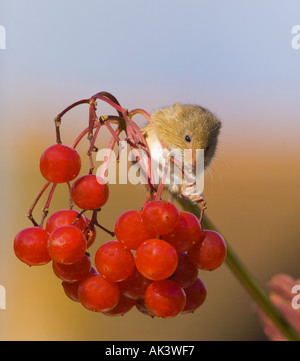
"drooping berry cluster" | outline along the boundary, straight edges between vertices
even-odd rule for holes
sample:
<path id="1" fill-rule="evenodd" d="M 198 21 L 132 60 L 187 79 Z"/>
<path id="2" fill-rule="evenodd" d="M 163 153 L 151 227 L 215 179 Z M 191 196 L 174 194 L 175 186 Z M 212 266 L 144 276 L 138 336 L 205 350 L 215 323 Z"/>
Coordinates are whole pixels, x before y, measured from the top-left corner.
<path id="1" fill-rule="evenodd" d="M 202 231 L 200 221 L 190 212 L 180 211 L 171 202 L 154 200 L 147 203 L 141 211 L 135 210 L 130 210 L 122 214 L 118 219 L 115 225 L 115 234 L 117 239 L 127 250 L 131 250 L 132 256 L 133 271 L 129 277 L 119 283 L 121 291 L 125 296 L 135 299 L 137 308 L 150 315 L 166 318 L 174 317 L 181 313 L 193 312 L 202 305 L 206 297 L 206 288 L 203 282 L 198 276 L 199 269 L 206 270 L 214 270 L 223 264 L 226 254 L 226 246 L 222 237 L 214 231 Z M 120 257 L 118 264 L 123 263 Z M 101 248 L 97 251 L 101 254 Z M 95 261 L 97 266 L 97 254 Z"/>
<path id="2" fill-rule="evenodd" d="M 175 205 L 161 199 L 162 183 L 157 187 L 148 181 L 149 195 L 141 210 L 129 210 L 119 216 L 115 224 L 114 232 L 110 232 L 98 223 L 97 216 L 109 198 L 109 188 L 104 179 L 105 167 L 101 174 L 103 178 L 93 174 L 92 152 L 97 150 L 95 143 L 101 127 L 105 125 L 112 135 L 108 150 L 107 164 L 114 145 L 120 141 L 119 135 L 124 129 L 128 143 L 133 149 L 142 148 L 148 151 L 143 135 L 131 118 L 138 113 L 145 115 L 150 122 L 152 120 L 142 109 L 129 112 L 121 107 L 114 97 L 107 93 L 99 93 L 90 99 L 77 102 L 55 117 L 57 143 L 45 150 L 40 159 L 40 172 L 47 181 L 30 208 L 28 216 L 33 223 L 33 227 L 25 228 L 18 233 L 14 240 L 14 252 L 21 261 L 30 266 L 39 266 L 51 262 L 54 274 L 61 280 L 63 288 L 67 296 L 74 301 L 79 302 L 87 309 L 109 315 L 123 315 L 135 306 L 140 311 L 153 317 L 171 318 L 183 313 L 193 312 L 202 305 L 206 298 L 206 287 L 198 275 L 199 270 L 215 270 L 223 264 L 226 254 L 226 245 L 222 237 L 216 232 L 202 229 L 200 220 L 194 214 L 184 211 L 179 211 Z M 86 103 L 90 104 L 89 125 L 79 136 L 71 147 L 62 144 L 59 129 L 62 116 L 74 106 Z M 45 221 L 56 186 L 61 183 L 67 183 L 69 191 L 69 207 L 55 212 Z M 90 161 L 90 169 L 88 174 L 78 177 L 81 170 L 81 158 L 75 148 L 78 143 L 87 133 L 90 144 L 88 154 Z M 116 238 L 97 247 L 93 263 L 88 250 L 95 243 L 97 226 Z M 96 99 L 104 100 L 118 110 L 118 116 L 96 117 Z M 50 184 L 52 184 L 44 209 L 41 222 L 37 224 L 32 214 L 37 203 Z M 86 216 L 86 211 L 92 212 L 91 219 Z M 110 124 L 118 124 L 116 131 Z M 74 204 L 79 210 L 73 209 Z"/>

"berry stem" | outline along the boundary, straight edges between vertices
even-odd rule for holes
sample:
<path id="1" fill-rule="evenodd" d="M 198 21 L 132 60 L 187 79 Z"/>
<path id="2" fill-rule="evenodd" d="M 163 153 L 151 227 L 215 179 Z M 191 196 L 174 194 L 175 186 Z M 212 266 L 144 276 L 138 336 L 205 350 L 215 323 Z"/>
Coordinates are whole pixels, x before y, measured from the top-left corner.
<path id="1" fill-rule="evenodd" d="M 155 201 L 159 201 L 161 198 L 162 191 L 163 191 L 166 179 L 169 166 L 168 160 L 165 156 L 165 163 L 162 176 L 161 177 L 160 183 L 155 197 Z"/>
<path id="2" fill-rule="evenodd" d="M 101 211 L 101 209 L 96 209 L 98 210 L 94 210 L 92 216 L 89 226 L 90 230 L 93 231 L 94 231 L 94 226 L 96 226 L 98 227 L 107 233 L 112 237 L 116 236 L 115 235 L 115 233 L 111 231 L 110 231 L 98 223 L 97 216 L 99 211 Z"/>
<path id="3" fill-rule="evenodd" d="M 92 138 L 90 140 L 90 146 L 88 151 L 87 154 L 89 158 L 90 164 L 90 169 L 89 174 L 93 174 L 94 166 L 92 155 L 93 150 L 96 149 L 95 146 L 95 142 L 98 135 L 101 127 L 102 125 L 99 121 L 97 124 L 96 130 L 94 136 L 91 132 L 90 127 L 89 125 L 88 132 L 90 134 L 92 134 Z M 92 128 L 92 130 L 95 126 L 96 122 L 94 122 Z"/>
<path id="4" fill-rule="evenodd" d="M 107 120 L 106 122 L 105 120 L 105 125 L 109 131 L 112 135 L 112 136 L 119 146 L 119 144 L 120 140 L 119 135 L 112 127 Z"/>
<path id="5" fill-rule="evenodd" d="M 38 195 L 32 204 L 28 212 L 27 216 L 32 222 L 34 226 L 38 226 L 38 224 L 34 219 L 32 215 L 34 209 L 39 200 L 50 184 L 50 182 L 47 182 L 39 193 Z"/>
<path id="6" fill-rule="evenodd" d="M 62 117 L 69 111 L 75 107 L 82 104 L 88 104 L 90 103 L 90 99 L 84 99 L 79 101 L 78 101 L 72 104 L 66 108 L 61 112 L 57 115 L 55 119 L 61 120 Z"/>
<path id="7" fill-rule="evenodd" d="M 81 140 L 89 131 L 89 127 L 87 127 L 87 128 L 83 130 L 75 140 L 73 143 L 71 147 L 75 149 L 76 148 L 78 144 Z M 94 123 L 94 127 L 96 127 L 100 124 L 98 122 L 96 123 Z"/>
<path id="8" fill-rule="evenodd" d="M 146 110 L 140 109 L 133 109 L 129 114 L 129 116 L 132 116 L 136 114 L 140 114 L 144 116 L 146 118 L 153 129 L 154 130 L 155 130 L 155 126 L 151 118 L 150 114 L 145 111 Z M 158 139 L 163 150 L 165 147 L 163 143 L 161 142 L 159 138 Z M 157 135 L 157 132 L 156 133 Z"/>
<path id="9" fill-rule="evenodd" d="M 77 106 L 82 104 L 86 104 L 90 102 L 90 99 L 83 99 L 72 104 L 66 108 L 61 112 L 54 118 L 56 133 L 56 143 L 58 144 L 62 144 L 61 136 L 60 132 L 61 118 L 70 110 Z"/>
<path id="10" fill-rule="evenodd" d="M 82 210 L 77 216 L 71 224 L 71 225 L 75 225 L 75 224 L 83 215 L 86 211 L 87 210 Z"/>
<path id="11" fill-rule="evenodd" d="M 266 292 L 249 271 L 226 241 L 227 247 L 227 254 L 225 262 L 229 268 L 249 294 L 255 302 L 276 326 L 281 333 L 290 341 L 300 341 L 300 336 L 289 323 L 279 310 L 274 305 L 269 298 Z M 190 200 L 176 197 L 177 201 L 180 203 L 184 210 L 188 211 L 199 217 L 201 213 L 199 206 L 190 201 Z M 209 219 L 205 214 L 202 220 L 203 229 L 209 229 L 220 233 L 213 223 Z"/>
<path id="12" fill-rule="evenodd" d="M 151 179 L 152 177 L 151 172 L 152 172 L 150 151 L 147 146 L 144 136 L 139 127 L 132 121 L 131 116 L 135 114 L 128 113 L 130 115 L 124 114 L 126 124 L 126 128 L 125 130 L 127 138 L 126 137 L 127 142 L 130 146 L 132 152 L 136 158 L 136 160 L 139 164 L 144 176 L 147 176 L 147 186 L 152 194 L 156 192 L 156 187 L 152 184 Z M 138 149 L 140 149 L 146 153 L 147 161 L 147 167 L 143 162 Z"/>
<path id="13" fill-rule="evenodd" d="M 105 179 L 106 174 L 107 172 L 109 160 L 114 147 L 116 142 L 116 138 L 114 137 L 112 137 L 109 143 L 107 150 L 102 167 L 100 177 L 101 178 Z M 118 128 L 115 132 L 119 140 L 120 129 Z"/>
<path id="14" fill-rule="evenodd" d="M 118 111 L 119 114 L 122 118 L 122 114 L 127 113 L 127 109 L 121 107 L 119 103 L 115 97 L 111 94 L 107 92 L 100 92 L 96 94 L 90 99 L 99 99 L 105 102 L 106 102 Z"/>
<path id="15" fill-rule="evenodd" d="M 39 225 L 40 227 L 44 227 L 43 226 L 44 221 L 47 216 L 49 211 L 49 207 L 55 190 L 57 185 L 58 184 L 53 184 L 49 193 L 47 200 L 43 209 L 43 213 L 41 221 Z"/>
<path id="16" fill-rule="evenodd" d="M 68 208 L 71 210 L 72 209 L 74 204 L 73 203 L 72 195 L 71 191 L 71 187 L 70 182 L 67 182 L 67 184 L 69 192 L 69 204 Z"/>

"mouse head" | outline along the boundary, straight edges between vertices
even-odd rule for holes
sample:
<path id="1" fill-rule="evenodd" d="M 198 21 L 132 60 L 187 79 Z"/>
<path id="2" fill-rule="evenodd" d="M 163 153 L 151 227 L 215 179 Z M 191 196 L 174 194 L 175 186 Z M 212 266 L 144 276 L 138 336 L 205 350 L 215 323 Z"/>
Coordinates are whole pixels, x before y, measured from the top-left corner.
<path id="1" fill-rule="evenodd" d="M 185 160 L 195 168 L 196 164 L 196 159 L 195 155 L 197 149 L 204 149 L 204 167 L 206 168 L 212 160 L 216 150 L 219 132 L 220 132 L 221 124 L 220 120 L 208 110 L 202 107 L 195 105 L 183 105 L 179 103 L 175 103 L 173 106 L 156 111 L 152 114 L 152 118 L 158 136 L 166 147 L 170 150 L 175 149 L 179 149 L 182 151 L 185 149 L 192 149 L 192 158 L 189 160 Z"/>

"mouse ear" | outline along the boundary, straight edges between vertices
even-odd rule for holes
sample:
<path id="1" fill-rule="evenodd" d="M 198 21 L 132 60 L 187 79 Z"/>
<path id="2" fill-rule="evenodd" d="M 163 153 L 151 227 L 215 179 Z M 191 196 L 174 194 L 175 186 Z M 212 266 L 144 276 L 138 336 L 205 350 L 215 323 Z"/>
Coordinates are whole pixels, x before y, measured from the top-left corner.
<path id="1" fill-rule="evenodd" d="M 178 102 L 174 103 L 172 107 L 173 109 L 173 113 L 175 116 L 180 114 L 182 111 L 183 106 Z"/>
<path id="2" fill-rule="evenodd" d="M 178 102 L 174 103 L 173 106 L 174 110 L 178 110 L 182 108 L 182 105 Z"/>

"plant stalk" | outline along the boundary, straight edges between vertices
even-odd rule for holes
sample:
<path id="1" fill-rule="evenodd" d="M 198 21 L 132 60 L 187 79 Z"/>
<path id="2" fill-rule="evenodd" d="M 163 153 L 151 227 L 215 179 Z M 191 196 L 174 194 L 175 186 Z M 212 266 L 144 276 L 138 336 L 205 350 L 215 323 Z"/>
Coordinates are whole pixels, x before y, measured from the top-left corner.
<path id="1" fill-rule="evenodd" d="M 230 246 L 228 242 L 225 240 L 227 247 L 227 254 L 225 262 L 229 268 L 249 294 L 261 310 L 265 313 L 278 329 L 286 338 L 289 341 L 300 341 L 300 336 L 289 323 L 279 310 L 273 304 L 265 291 L 245 266 Z M 194 214 L 199 218 L 201 213 L 200 207 L 189 200 L 176 197 L 177 200 L 185 210 Z M 208 229 L 213 230 L 223 235 L 209 219 L 204 213 L 202 224 L 203 229 Z"/>

